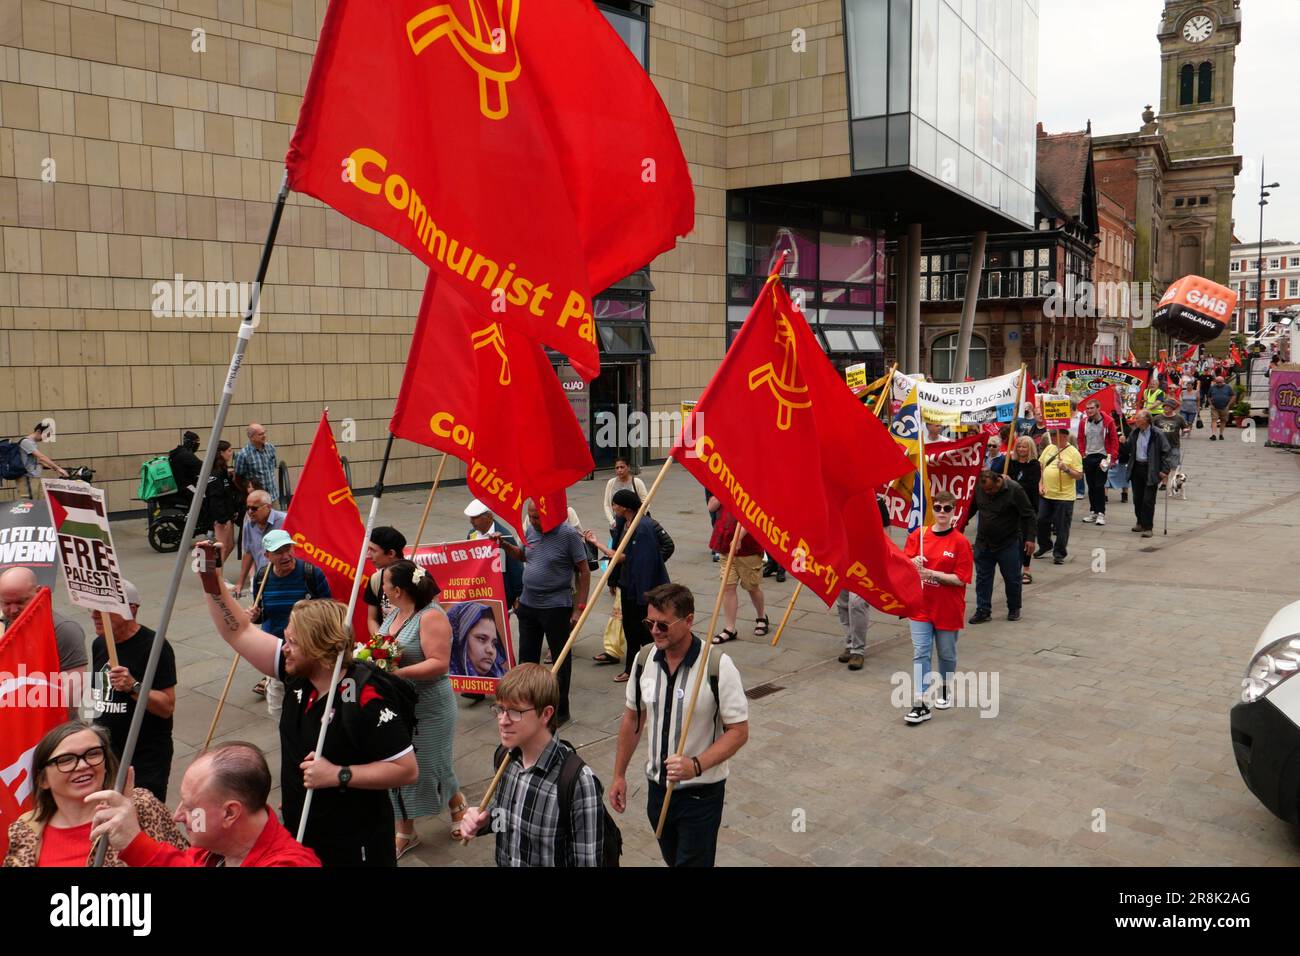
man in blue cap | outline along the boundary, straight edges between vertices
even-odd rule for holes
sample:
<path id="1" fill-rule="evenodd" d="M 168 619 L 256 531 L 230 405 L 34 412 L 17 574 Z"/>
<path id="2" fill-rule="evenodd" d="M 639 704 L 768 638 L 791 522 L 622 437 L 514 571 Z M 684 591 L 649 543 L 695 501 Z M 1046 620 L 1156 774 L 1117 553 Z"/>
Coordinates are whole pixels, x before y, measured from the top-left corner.
<path id="1" fill-rule="evenodd" d="M 301 599 L 332 598 L 328 583 L 323 573 L 316 567 L 294 556 L 293 540 L 285 530 L 277 529 L 265 533 L 262 543 L 268 562 L 265 582 L 256 603 L 250 610 L 250 618 L 264 631 L 282 640 L 293 607 Z M 268 713 L 278 718 L 282 708 L 284 689 L 280 681 L 268 679 L 266 690 Z"/>

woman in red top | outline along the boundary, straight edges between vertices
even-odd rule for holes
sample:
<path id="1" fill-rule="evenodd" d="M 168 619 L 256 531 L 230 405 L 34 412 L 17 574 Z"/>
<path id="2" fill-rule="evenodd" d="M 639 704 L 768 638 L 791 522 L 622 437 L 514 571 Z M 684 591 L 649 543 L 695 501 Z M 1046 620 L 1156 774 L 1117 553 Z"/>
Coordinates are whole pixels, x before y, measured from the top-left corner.
<path id="1" fill-rule="evenodd" d="M 971 582 L 973 563 L 972 548 L 967 538 L 954 527 L 955 497 L 945 489 L 933 496 L 934 526 L 913 531 L 906 543 L 905 554 L 912 559 L 921 576 L 924 612 L 908 620 L 914 649 L 913 684 L 914 707 L 904 718 L 910 725 L 930 720 L 931 712 L 924 699 L 925 690 L 935 685 L 935 709 L 946 709 L 952 706 L 952 683 L 956 667 L 956 642 L 964 620 L 966 587 Z M 932 651 L 937 651 L 942 680 L 938 680 L 931 669 Z"/>
<path id="2" fill-rule="evenodd" d="M 18 867 L 86 867 L 92 850 L 90 835 L 95 807 L 86 805 L 84 797 L 113 785 L 118 765 L 106 729 L 80 721 L 69 721 L 49 731 L 33 750 L 33 809 L 23 814 L 8 827 L 9 846 L 3 865 Z M 166 808 L 147 789 L 134 788 L 128 798 L 140 829 L 157 841 L 183 850 L 188 846 Z M 111 847 L 104 860 L 104 866 L 126 866 Z"/>

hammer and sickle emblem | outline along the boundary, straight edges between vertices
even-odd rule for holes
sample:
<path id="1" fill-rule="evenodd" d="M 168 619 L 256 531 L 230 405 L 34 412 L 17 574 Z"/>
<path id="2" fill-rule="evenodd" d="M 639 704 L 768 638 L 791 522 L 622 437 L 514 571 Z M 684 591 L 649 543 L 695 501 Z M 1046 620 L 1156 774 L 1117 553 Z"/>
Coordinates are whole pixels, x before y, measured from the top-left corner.
<path id="1" fill-rule="evenodd" d="M 751 391 L 767 384 L 778 403 L 777 425 L 779 430 L 788 430 L 792 422 L 792 410 L 811 407 L 812 401 L 806 398 L 807 386 L 798 384 L 794 378 L 796 370 L 796 345 L 790 320 L 784 316 L 777 316 L 776 344 L 783 346 L 784 351 L 780 372 L 776 371 L 770 362 L 751 371 L 749 378 L 749 387 Z"/>
<path id="2" fill-rule="evenodd" d="M 446 2 L 429 7 L 409 20 L 406 26 L 409 41 L 414 54 L 418 55 L 427 47 L 445 35 L 463 60 L 478 74 L 480 108 L 485 118 L 495 120 L 506 117 L 509 111 L 506 84 L 518 78 L 521 68 L 515 36 L 518 21 L 520 0 L 495 0 L 496 15 L 495 20 L 490 20 L 483 6 L 491 7 L 494 0 L 470 0 L 470 21 L 467 27 L 452 8 L 452 3 Z"/>
<path id="3" fill-rule="evenodd" d="M 351 501 L 355 504 L 352 492 L 349 487 L 345 486 L 328 494 L 327 500 L 330 505 L 337 505 L 345 501 Z"/>
<path id="4" fill-rule="evenodd" d="M 509 360 L 504 350 L 505 341 L 503 331 L 498 323 L 494 323 L 489 326 L 471 334 L 471 341 L 475 350 L 490 347 L 494 348 L 501 360 L 501 364 L 499 376 L 499 385 L 508 386 L 511 381 Z"/>

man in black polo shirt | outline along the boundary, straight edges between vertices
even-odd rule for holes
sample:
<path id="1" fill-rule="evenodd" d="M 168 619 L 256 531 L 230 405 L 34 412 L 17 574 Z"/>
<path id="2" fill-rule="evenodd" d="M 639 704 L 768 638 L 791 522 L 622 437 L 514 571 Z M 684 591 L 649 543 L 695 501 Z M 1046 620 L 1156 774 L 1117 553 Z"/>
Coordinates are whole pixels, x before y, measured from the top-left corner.
<path id="1" fill-rule="evenodd" d="M 141 685 L 156 633 L 138 623 L 139 591 L 128 581 L 122 581 L 133 619 L 126 619 L 114 613 L 108 615 L 119 666 L 111 666 L 103 626 L 104 613 L 95 612 L 92 616 L 96 636 L 91 645 L 94 722 L 108 729 L 114 753 L 121 758 L 135 710 L 140 702 Z M 132 761 L 136 785 L 150 791 L 162 802 L 166 802 L 173 751 L 173 718 L 177 678 L 174 654 L 170 643 L 164 640 Z"/>
<path id="2" fill-rule="evenodd" d="M 251 624 L 244 609 L 225 592 L 213 543 L 200 541 L 200 572 L 209 612 L 220 636 L 255 668 L 284 682 L 286 691 L 280 721 L 282 809 L 285 826 L 296 834 L 308 788 L 315 791 L 303 844 L 316 852 L 323 865 L 395 866 L 395 826 L 387 790 L 416 782 L 418 771 L 409 728 L 372 679 L 369 664 L 351 661 L 352 641 L 344 620 L 346 609 L 335 601 L 321 599 L 301 602 L 292 613 L 282 641 Z M 315 752 L 335 659 L 340 652 L 348 655 L 322 755 Z"/>

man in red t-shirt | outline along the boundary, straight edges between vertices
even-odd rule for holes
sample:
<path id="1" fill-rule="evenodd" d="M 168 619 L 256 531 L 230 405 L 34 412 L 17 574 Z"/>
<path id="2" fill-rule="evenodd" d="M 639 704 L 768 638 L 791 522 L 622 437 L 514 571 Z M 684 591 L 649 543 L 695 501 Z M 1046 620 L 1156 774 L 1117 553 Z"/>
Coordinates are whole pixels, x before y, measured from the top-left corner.
<path id="1" fill-rule="evenodd" d="M 944 489 L 933 496 L 934 526 L 920 528 L 910 534 L 905 547 L 905 555 L 911 558 L 921 577 L 924 611 L 909 619 L 914 652 L 913 675 L 913 707 L 904 718 L 907 724 L 919 724 L 931 718 L 931 712 L 925 701 L 925 693 L 933 684 L 936 710 L 952 707 L 953 683 L 956 667 L 956 641 L 963 624 L 966 588 L 972 579 L 973 553 L 969 540 L 954 527 L 955 496 Z M 931 670 L 932 654 L 936 650 L 942 679 Z"/>
<path id="2" fill-rule="evenodd" d="M 108 789 L 88 796 L 85 802 L 98 805 L 91 834 L 91 843 L 105 834 L 123 862 L 134 867 L 320 867 L 316 854 L 296 841 L 267 804 L 272 776 L 262 751 L 250 743 L 228 742 L 203 753 L 188 767 L 181 783 L 181 802 L 174 815 L 175 822 L 186 825 L 191 846 L 186 852 L 155 840 L 141 831 L 133 803 L 121 794 Z"/>
<path id="3" fill-rule="evenodd" d="M 755 610 L 755 636 L 765 636 L 771 627 L 765 612 L 763 594 L 761 588 L 763 557 L 763 546 L 741 527 L 739 541 L 730 568 L 724 563 L 723 567 L 726 577 L 723 583 L 723 629 L 711 639 L 714 644 L 722 644 L 737 639 L 736 621 L 738 610 L 737 583 L 748 592 Z M 710 542 L 710 549 L 725 556 L 731 549 L 731 540 L 739 522 L 731 513 L 722 508 L 720 500 L 714 495 L 708 503 L 709 511 L 719 513 Z"/>

